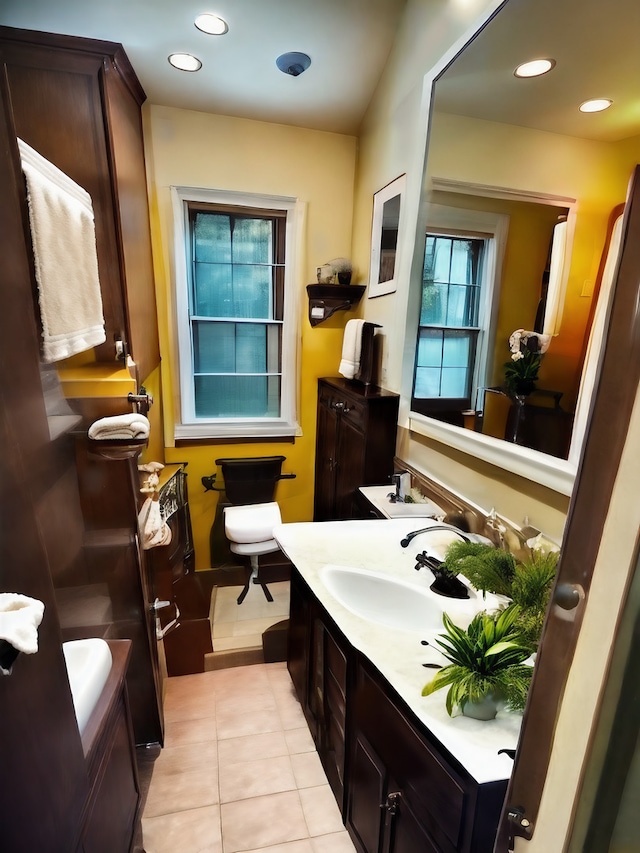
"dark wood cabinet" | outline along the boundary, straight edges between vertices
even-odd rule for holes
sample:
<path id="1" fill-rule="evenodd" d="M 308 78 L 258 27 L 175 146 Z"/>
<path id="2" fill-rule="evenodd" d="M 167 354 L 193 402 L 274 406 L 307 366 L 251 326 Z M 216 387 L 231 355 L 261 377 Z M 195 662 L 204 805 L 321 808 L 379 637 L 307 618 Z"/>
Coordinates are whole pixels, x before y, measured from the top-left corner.
<path id="1" fill-rule="evenodd" d="M 0 27 L 0 52 L 11 105 L 13 132 L 90 193 L 95 216 L 96 242 L 107 341 L 96 349 L 97 360 L 114 363 L 116 338 L 124 340 L 136 364 L 139 381 L 143 381 L 160 362 L 140 106 L 146 97 L 121 46 L 115 43 Z"/>
<path id="2" fill-rule="evenodd" d="M 389 483 L 393 469 L 399 400 L 398 395 L 375 386 L 367 386 L 340 378 L 319 379 L 318 396 L 314 512 L 314 521 L 321 521 L 357 517 L 356 494 L 359 486 Z"/>
<path id="3" fill-rule="evenodd" d="M 136 839 L 142 803 L 127 695 L 125 676 L 129 658 L 130 641 L 110 642 L 113 661 L 111 673 L 82 738 L 90 784 L 90 791 L 79 853 L 124 853 L 133 849 Z"/>
<path id="4" fill-rule="evenodd" d="M 345 790 L 348 658 L 348 643 L 316 601 L 297 571 L 293 571 L 291 581 L 288 667 L 330 785 L 342 810 Z"/>
<path id="5" fill-rule="evenodd" d="M 168 676 L 191 674 L 204 671 L 204 655 L 213 651 L 210 617 L 211 587 L 203 580 L 208 574 L 195 572 L 193 541 L 188 498 L 187 475 L 184 464 L 169 464 L 160 474 L 159 497 L 162 516 L 171 529 L 172 536 L 170 544 L 149 549 L 145 553 L 152 585 L 152 596 L 161 604 L 156 611 L 156 629 L 162 640 Z"/>
<path id="6" fill-rule="evenodd" d="M 343 815 L 343 819 L 359 853 L 489 853 L 492 849 L 507 784 L 507 780 L 479 785 L 460 764 L 414 716 L 388 682 L 362 654 L 354 650 L 295 568 L 292 572 L 289 657 L 288 666 L 324 768 Z"/>

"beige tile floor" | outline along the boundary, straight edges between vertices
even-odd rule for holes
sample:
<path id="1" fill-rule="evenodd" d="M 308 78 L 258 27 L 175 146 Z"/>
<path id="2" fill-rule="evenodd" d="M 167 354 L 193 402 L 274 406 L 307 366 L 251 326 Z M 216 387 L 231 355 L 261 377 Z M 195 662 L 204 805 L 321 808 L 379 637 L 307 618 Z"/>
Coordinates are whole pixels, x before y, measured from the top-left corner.
<path id="1" fill-rule="evenodd" d="M 165 701 L 165 747 L 155 762 L 142 820 L 145 853 L 339 853 L 354 853 L 353 845 L 342 824 L 339 809 L 328 784 L 287 671 L 285 662 L 232 668 L 167 679 Z"/>
<path id="2" fill-rule="evenodd" d="M 243 588 L 238 586 L 220 587 L 216 593 L 213 622 L 213 643 L 214 651 L 229 651 L 235 649 L 258 647 L 262 646 L 262 634 L 269 626 L 289 617 L 289 580 L 267 585 L 275 601 L 268 603 L 260 586 L 255 584 L 251 584 L 247 596 L 241 605 L 237 605 L 237 599 Z"/>

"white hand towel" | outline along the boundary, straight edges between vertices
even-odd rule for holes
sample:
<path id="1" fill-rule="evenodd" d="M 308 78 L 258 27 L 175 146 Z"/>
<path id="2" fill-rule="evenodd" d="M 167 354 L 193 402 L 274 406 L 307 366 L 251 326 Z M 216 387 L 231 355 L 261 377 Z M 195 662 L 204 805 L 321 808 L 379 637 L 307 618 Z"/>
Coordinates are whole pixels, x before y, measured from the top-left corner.
<path id="1" fill-rule="evenodd" d="M 136 413 L 100 418 L 91 425 L 88 431 L 88 437 L 95 440 L 144 439 L 148 437 L 150 429 L 150 424 L 146 416 Z"/>
<path id="2" fill-rule="evenodd" d="M 43 360 L 48 363 L 58 361 L 102 343 L 106 340 L 98 269 L 93 208 L 89 194 L 64 173 L 19 138 L 18 143 L 27 187 L 29 215 L 43 336 Z"/>
<path id="3" fill-rule="evenodd" d="M 38 649 L 38 635 L 37 630 L 43 618 L 44 608 L 43 602 L 27 596 L 15 593 L 0 593 L 0 640 L 5 640 L 18 651 L 28 654 L 35 654 Z"/>
<path id="4" fill-rule="evenodd" d="M 342 357 L 338 370 L 341 375 L 348 379 L 352 379 L 356 376 L 360 369 L 360 360 L 361 354 L 363 329 L 365 320 L 359 319 L 354 319 L 348 321 L 345 327 L 343 340 Z"/>

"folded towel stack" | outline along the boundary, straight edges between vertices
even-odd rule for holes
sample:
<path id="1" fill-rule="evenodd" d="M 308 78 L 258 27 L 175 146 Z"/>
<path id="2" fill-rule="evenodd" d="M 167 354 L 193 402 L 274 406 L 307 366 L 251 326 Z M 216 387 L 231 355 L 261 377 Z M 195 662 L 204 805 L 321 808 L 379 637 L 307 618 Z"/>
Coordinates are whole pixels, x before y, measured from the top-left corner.
<path id="1" fill-rule="evenodd" d="M 12 664 L 18 653 L 33 654 L 38 651 L 38 637 L 37 630 L 42 620 L 44 611 L 44 605 L 41 601 L 16 593 L 0 593 L 0 671 L 6 675 L 10 673 Z"/>
<path id="2" fill-rule="evenodd" d="M 98 419 L 89 428 L 88 435 L 90 439 L 99 440 L 118 440 L 145 439 L 149 436 L 150 426 L 149 420 L 145 416 L 138 413 L 132 413 Z"/>
<path id="3" fill-rule="evenodd" d="M 365 321 L 360 319 L 354 319 L 348 321 L 345 327 L 343 341 L 342 358 L 338 370 L 341 375 L 348 379 L 354 379 L 360 370 L 360 362 L 362 346 L 362 341 L 363 329 Z"/>

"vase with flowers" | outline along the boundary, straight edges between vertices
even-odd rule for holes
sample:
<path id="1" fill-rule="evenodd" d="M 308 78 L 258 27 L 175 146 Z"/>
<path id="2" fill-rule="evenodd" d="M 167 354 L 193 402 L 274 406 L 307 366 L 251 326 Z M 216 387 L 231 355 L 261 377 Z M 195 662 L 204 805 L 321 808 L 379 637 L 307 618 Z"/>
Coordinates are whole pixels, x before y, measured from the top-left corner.
<path id="1" fill-rule="evenodd" d="M 505 371 L 505 391 L 515 397 L 526 397 L 535 390 L 543 355 L 548 349 L 551 336 L 518 328 L 509 338 L 509 345 L 511 352 L 511 360 L 504 365 Z"/>
<path id="2" fill-rule="evenodd" d="M 520 425 L 524 418 L 524 408 L 528 397 L 535 389 L 543 356 L 549 346 L 551 336 L 518 328 L 509 338 L 509 345 L 511 352 L 511 360 L 504 365 L 505 372 L 504 387 L 506 394 L 511 398 L 513 403 L 506 426 L 505 439 L 518 444 L 520 440 Z"/>

